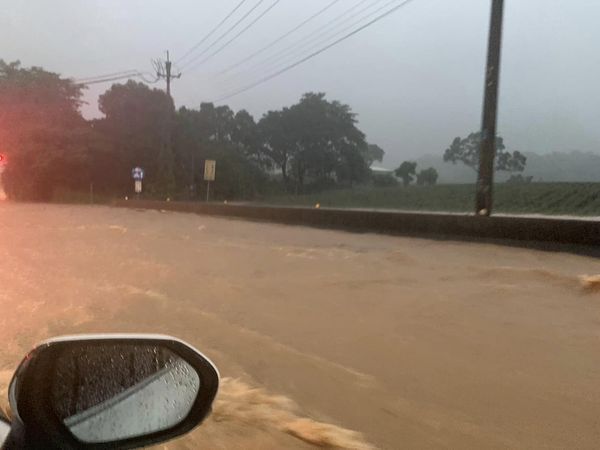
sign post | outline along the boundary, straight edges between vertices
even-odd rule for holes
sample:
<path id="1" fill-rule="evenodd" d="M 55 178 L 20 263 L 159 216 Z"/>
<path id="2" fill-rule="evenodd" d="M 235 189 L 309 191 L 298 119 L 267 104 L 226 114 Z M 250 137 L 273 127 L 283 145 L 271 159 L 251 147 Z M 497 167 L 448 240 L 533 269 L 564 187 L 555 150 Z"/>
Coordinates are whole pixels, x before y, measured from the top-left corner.
<path id="1" fill-rule="evenodd" d="M 138 199 L 142 191 L 142 182 L 144 175 L 144 171 L 141 167 L 136 167 L 132 169 L 132 176 L 134 180 L 134 189 L 137 197 Z"/>
<path id="2" fill-rule="evenodd" d="M 206 202 L 209 202 L 210 194 L 210 182 L 215 180 L 216 164 L 216 160 L 205 160 L 204 175 L 204 179 L 207 183 L 207 191 Z"/>

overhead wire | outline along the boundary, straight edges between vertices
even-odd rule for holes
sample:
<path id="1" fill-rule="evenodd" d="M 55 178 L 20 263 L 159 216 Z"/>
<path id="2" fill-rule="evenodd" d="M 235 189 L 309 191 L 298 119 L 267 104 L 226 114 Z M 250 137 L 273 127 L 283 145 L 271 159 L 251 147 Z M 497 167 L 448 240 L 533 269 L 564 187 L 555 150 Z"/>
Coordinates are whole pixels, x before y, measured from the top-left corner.
<path id="1" fill-rule="evenodd" d="M 227 15 L 198 42 L 193 46 L 182 56 L 174 63 L 177 64 L 183 61 L 187 57 L 201 46 L 205 42 L 237 11 L 247 0 L 241 0 Z"/>
<path id="2" fill-rule="evenodd" d="M 306 48 L 307 44 L 318 41 L 321 37 L 325 36 L 368 10 L 374 7 L 384 0 L 361 0 L 352 7 L 322 26 L 318 28 L 312 33 L 301 38 L 295 42 L 250 67 L 250 70 L 269 70 L 275 65 L 279 65 L 281 57 L 286 58 L 302 52 Z M 348 15 L 369 1 L 370 3 L 360 9 L 349 16 Z"/>
<path id="3" fill-rule="evenodd" d="M 230 66 L 221 71 L 218 75 L 222 75 L 240 66 L 249 61 L 280 42 L 307 24 L 314 19 L 321 15 L 328 10 L 333 6 L 341 0 L 333 0 L 324 7 L 319 10 L 301 22 L 293 28 L 272 41 L 268 44 L 245 58 Z"/>
<path id="4" fill-rule="evenodd" d="M 90 80 L 96 79 L 112 77 L 130 74 L 139 72 L 135 69 L 130 69 L 132 70 L 127 70 L 110 73 L 101 75 L 86 77 L 76 79 L 79 81 Z"/>
<path id="5" fill-rule="evenodd" d="M 404 1 L 359 27 L 351 31 L 340 38 L 330 43 L 314 52 L 287 66 L 244 87 L 220 97 L 213 101 L 216 102 L 214 103 L 223 101 L 247 91 L 268 81 L 302 64 L 344 41 L 376 23 L 413 1 L 414 0 L 404 0 Z"/>
<path id="6" fill-rule="evenodd" d="M 194 70 L 198 67 L 206 62 L 210 59 L 218 54 L 222 51 L 240 36 L 250 28 L 263 17 L 282 0 L 276 0 L 267 8 L 251 22 L 228 41 L 220 47 L 215 51 L 200 61 L 192 66 L 189 70 Z"/>
<path id="7" fill-rule="evenodd" d="M 86 85 L 84 86 L 103 83 L 121 80 L 125 79 L 129 79 L 134 77 L 137 75 L 133 74 L 135 75 L 128 75 L 109 78 L 93 80 L 89 81 L 82 81 L 74 80 L 74 83 L 78 85 Z"/>
<path id="8" fill-rule="evenodd" d="M 304 36 L 287 46 L 255 64 L 251 65 L 249 69 L 244 73 L 237 74 L 237 78 L 257 76 L 261 73 L 268 72 L 281 66 L 281 60 L 292 60 L 302 55 L 307 45 L 318 41 L 322 36 L 326 36 L 332 32 L 339 34 L 338 29 L 349 21 L 354 19 L 358 16 L 372 8 L 384 0 L 360 0 L 351 7 L 346 10 L 315 30 L 311 33 Z M 346 30 L 361 22 L 382 9 L 381 7 L 374 12 L 369 13 L 342 30 Z M 236 75 L 233 75 L 233 79 L 228 82 L 225 82 L 225 86 L 233 87 L 240 82 L 235 82 Z M 320 41 L 321 44 L 328 41 L 332 36 Z M 400 0 L 391 0 L 388 4 L 394 2 Z"/>
<path id="9" fill-rule="evenodd" d="M 237 21 L 201 52 L 193 57 L 184 64 L 180 69 L 184 70 L 199 59 L 223 39 L 232 31 L 243 21 L 257 8 L 265 1 L 263 0 L 258 0 L 258 2 Z"/>
<path id="10" fill-rule="evenodd" d="M 111 75 L 115 75 L 113 76 L 107 75 L 103 77 L 90 77 L 83 79 L 77 79 L 73 80 L 75 84 L 80 85 L 90 85 L 122 80 L 124 79 L 139 78 L 146 82 L 150 84 L 158 82 L 158 77 L 155 77 L 155 79 L 150 79 L 146 77 L 151 74 L 144 72 L 136 71 L 132 73 L 127 73 L 120 75 L 117 73 Z"/>
<path id="11" fill-rule="evenodd" d="M 291 60 L 295 59 L 307 51 L 309 52 L 313 49 L 320 46 L 360 24 L 366 20 L 398 2 L 400 0 L 390 0 L 381 6 L 354 21 L 341 29 L 335 30 L 338 26 L 346 23 L 377 4 L 383 0 L 376 0 L 374 3 L 367 7 L 362 9 L 357 13 L 346 19 L 340 23 L 334 29 L 324 32 L 312 37 L 294 51 L 285 55 L 284 59 Z M 280 65 L 281 61 L 274 63 L 271 67 Z M 319 39 L 324 36 L 326 36 L 323 40 Z"/>

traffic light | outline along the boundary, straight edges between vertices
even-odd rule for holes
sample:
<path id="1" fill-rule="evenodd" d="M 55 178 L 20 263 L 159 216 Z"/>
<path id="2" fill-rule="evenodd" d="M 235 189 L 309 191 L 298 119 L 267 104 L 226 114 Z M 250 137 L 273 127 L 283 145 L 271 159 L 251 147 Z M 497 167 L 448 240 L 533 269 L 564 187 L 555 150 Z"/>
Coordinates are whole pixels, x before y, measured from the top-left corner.
<path id="1" fill-rule="evenodd" d="M 0 164 L 4 164 L 6 162 L 6 158 L 5 155 L 0 153 Z"/>

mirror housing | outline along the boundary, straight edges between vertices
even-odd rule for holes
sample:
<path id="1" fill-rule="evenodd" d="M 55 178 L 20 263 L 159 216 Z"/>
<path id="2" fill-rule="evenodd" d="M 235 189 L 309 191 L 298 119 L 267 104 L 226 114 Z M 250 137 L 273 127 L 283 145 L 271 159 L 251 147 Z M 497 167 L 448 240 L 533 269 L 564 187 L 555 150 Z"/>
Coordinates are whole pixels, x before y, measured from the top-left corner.
<path id="1" fill-rule="evenodd" d="M 202 422 L 209 413 L 219 385 L 219 374 L 213 363 L 193 347 L 173 337 L 157 335 L 114 335 L 108 334 L 59 337 L 43 342 L 26 356 L 15 373 L 9 388 L 9 401 L 14 414 L 13 427 L 7 441 L 21 441 L 34 448 L 135 448 L 169 440 L 188 432 Z"/>

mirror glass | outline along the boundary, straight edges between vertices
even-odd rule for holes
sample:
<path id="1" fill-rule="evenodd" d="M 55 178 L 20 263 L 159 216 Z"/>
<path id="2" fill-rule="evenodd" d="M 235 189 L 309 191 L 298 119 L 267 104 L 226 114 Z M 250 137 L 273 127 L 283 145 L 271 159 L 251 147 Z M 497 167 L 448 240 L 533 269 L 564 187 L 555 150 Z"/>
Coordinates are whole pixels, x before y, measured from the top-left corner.
<path id="1" fill-rule="evenodd" d="M 2 446 L 8 435 L 10 431 L 11 427 L 9 422 L 5 422 L 0 416 L 0 448 L 2 448 Z"/>
<path id="2" fill-rule="evenodd" d="M 106 443 L 149 434 L 174 427 L 188 416 L 200 388 L 200 379 L 195 369 L 175 353 L 154 343 L 87 343 L 81 340 L 60 354 L 56 360 L 51 380 L 51 404 L 56 415 L 67 427 L 76 438 L 85 443 Z"/>

